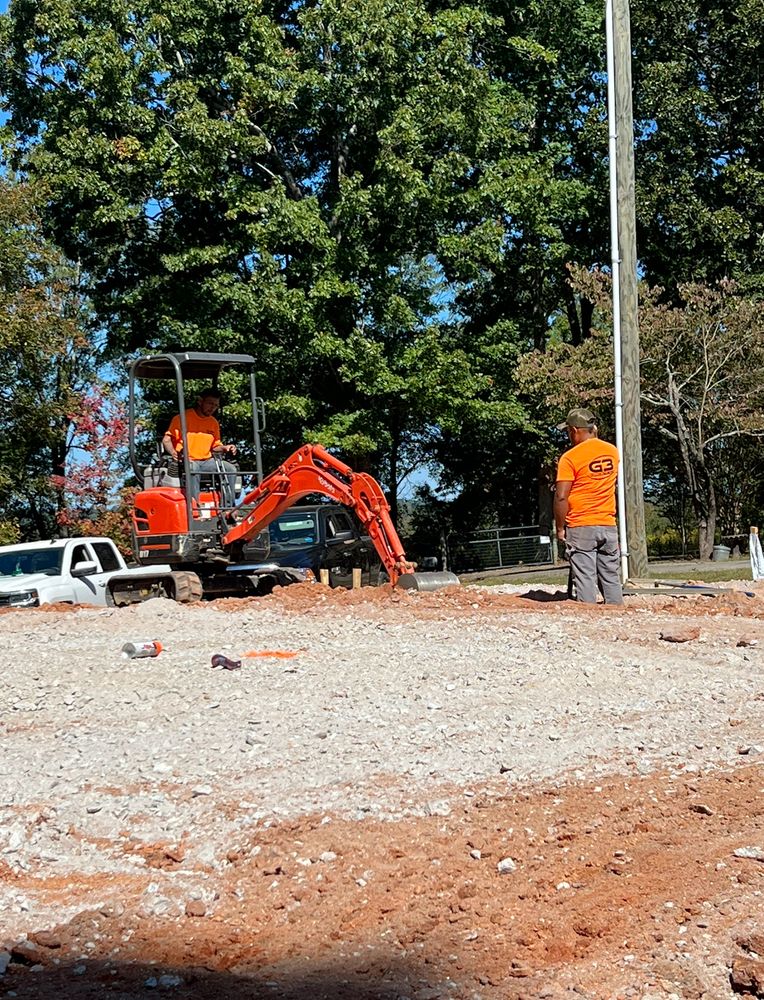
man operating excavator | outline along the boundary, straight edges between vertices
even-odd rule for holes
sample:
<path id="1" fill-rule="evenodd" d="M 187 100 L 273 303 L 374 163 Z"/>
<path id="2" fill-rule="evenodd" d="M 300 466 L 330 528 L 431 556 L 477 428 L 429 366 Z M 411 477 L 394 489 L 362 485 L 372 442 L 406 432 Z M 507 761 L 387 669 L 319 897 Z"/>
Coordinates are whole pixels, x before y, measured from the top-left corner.
<path id="1" fill-rule="evenodd" d="M 219 423 L 214 415 L 220 406 L 221 395 L 217 389 L 210 387 L 201 392 L 193 407 L 185 410 L 186 439 L 185 446 L 188 454 L 192 476 L 191 488 L 193 496 L 199 496 L 201 473 L 213 473 L 219 478 L 224 506 L 230 511 L 235 505 L 237 467 L 222 459 L 223 454 L 236 455 L 236 445 L 222 443 Z M 162 441 L 163 451 L 176 458 L 184 449 L 180 414 L 175 414 Z"/>

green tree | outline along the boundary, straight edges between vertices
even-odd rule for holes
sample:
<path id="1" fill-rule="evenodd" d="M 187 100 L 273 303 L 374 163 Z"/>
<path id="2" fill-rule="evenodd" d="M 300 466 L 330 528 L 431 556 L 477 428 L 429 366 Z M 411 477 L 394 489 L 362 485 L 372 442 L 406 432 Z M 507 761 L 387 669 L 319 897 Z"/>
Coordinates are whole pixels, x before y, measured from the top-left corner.
<path id="1" fill-rule="evenodd" d="M 720 487 L 724 484 L 729 497 L 749 492 L 760 476 L 743 458 L 752 439 L 764 437 L 764 394 L 759 373 L 764 362 L 764 318 L 759 301 L 728 281 L 714 285 L 679 285 L 680 305 L 667 304 L 662 288 L 641 287 L 640 323 L 641 337 L 641 397 L 647 432 L 662 436 L 671 446 L 666 467 L 649 469 L 657 479 L 656 490 L 673 475 L 681 477 L 697 523 L 700 557 L 710 558 L 717 529 Z M 578 348 L 562 343 L 543 356 L 539 354 L 524 359 L 520 378 L 549 423 L 561 415 L 573 400 L 573 388 L 579 385 L 578 400 L 603 413 L 597 403 L 612 399 L 610 315 L 610 280 L 605 274 L 580 271 L 575 275 L 575 283 L 599 309 L 595 316 L 597 331 Z M 733 524 L 742 514 L 729 504 L 724 516 Z"/>
<path id="2" fill-rule="evenodd" d="M 678 0 L 669 7 L 654 0 L 636 0 L 631 5 L 634 51 L 638 232 L 639 251 L 648 280 L 673 294 L 680 282 L 709 282 L 732 277 L 753 292 L 764 288 L 764 136 L 760 125 L 763 113 L 760 68 L 764 59 L 764 7 L 759 0 Z"/>
<path id="3" fill-rule="evenodd" d="M 568 282 L 567 264 L 572 261 L 591 267 L 609 259 L 607 209 L 607 130 L 604 96 L 604 41 L 602 4 L 585 0 L 565 0 L 557 6 L 535 1 L 516 6 L 487 3 L 497 25 L 484 52 L 491 77 L 510 93 L 523 95 L 512 111 L 520 139 L 495 149 L 465 193 L 460 220 L 441 240 L 441 257 L 457 291 L 456 304 L 463 321 L 457 333 L 476 370 L 490 378 L 489 406 L 471 411 L 458 433 L 446 435 L 439 452 L 450 482 L 463 490 L 464 514 L 476 523 L 549 523 L 551 515 L 552 448 L 539 412 L 518 405 L 517 362 L 527 350 L 543 351 L 562 334 L 575 346 L 588 337 L 593 305 L 584 295 L 575 296 Z"/>
<path id="4" fill-rule="evenodd" d="M 591 307 L 587 301 L 575 301 L 567 281 L 567 264 L 598 265 L 609 260 L 607 208 L 607 135 L 604 68 L 603 4 L 589 0 L 566 0 L 554 5 L 535 0 L 515 6 L 488 1 L 486 7 L 497 19 L 485 56 L 492 77 L 510 93 L 523 95 L 511 113 L 523 141 L 501 146 L 490 161 L 481 164 L 480 182 L 469 194 L 468 226 L 454 229 L 444 248 L 448 265 L 465 284 L 460 300 L 470 338 L 501 324 L 513 323 L 521 346 L 543 349 L 548 339 L 550 318 L 561 312 L 566 316 L 570 338 L 577 344 L 588 332 Z"/>
<path id="5" fill-rule="evenodd" d="M 248 8 L 225 1 L 13 0 L 3 24 L 3 79 L 13 126 L 25 142 L 23 164 L 51 185 L 48 224 L 67 254 L 81 262 L 113 351 L 178 346 L 253 351 L 258 357 L 280 455 L 305 437 L 319 438 L 373 465 L 394 490 L 399 470 L 414 461 L 437 463 L 465 423 L 487 453 L 498 412 L 508 435 L 523 422 L 522 410 L 513 403 L 512 380 L 497 378 L 520 338 L 543 339 L 549 310 L 558 306 L 563 262 L 600 214 L 592 208 L 602 196 L 573 161 L 590 125 L 580 122 L 582 105 L 592 105 L 594 44 L 577 63 L 572 35 L 581 40 L 594 28 L 594 5 L 568 1 L 549 31 L 543 5 L 532 7 L 529 29 L 500 9 L 378 0 Z"/>
<path id="6" fill-rule="evenodd" d="M 72 426 L 71 415 L 93 374 L 92 351 L 87 334 L 90 317 L 85 298 L 79 293 L 76 269 L 71 268 L 41 233 L 37 209 L 43 195 L 33 185 L 18 183 L 8 176 L 0 179 L 0 380 L 0 529 L 7 538 L 17 532 L 26 537 L 46 537 L 56 530 L 56 518 L 63 505 L 63 493 L 52 484 L 51 476 L 65 475 Z"/>
<path id="7" fill-rule="evenodd" d="M 253 350 L 261 360 L 263 385 L 286 446 L 327 429 L 333 416 L 331 445 L 357 448 L 376 427 L 361 426 L 353 415 L 369 407 L 378 389 L 361 383 L 362 361 L 346 382 L 348 343 L 360 337 L 377 345 L 392 369 L 424 329 L 420 288 L 408 281 L 408 269 L 426 266 L 455 190 L 472 168 L 475 152 L 502 120 L 502 110 L 474 50 L 489 21 L 470 7 L 433 13 L 419 3 L 383 0 L 281 9 L 181 0 L 170 2 L 15 0 L 4 23 L 5 85 L 14 127 L 27 143 L 23 166 L 50 184 L 48 224 L 67 254 L 81 262 L 101 317 L 109 324 L 112 350 L 178 345 Z M 412 314 L 402 324 L 395 311 Z"/>
<path id="8" fill-rule="evenodd" d="M 759 300 L 741 296 L 733 284 L 724 282 L 712 288 L 698 285 L 679 285 L 682 307 L 672 307 L 654 302 L 644 311 L 641 323 L 643 388 L 641 397 L 651 409 L 651 419 L 676 446 L 698 524 L 700 557 L 709 559 L 714 543 L 719 509 L 718 490 L 738 462 L 745 439 L 764 436 L 764 393 L 758 373 L 764 361 L 764 320 Z M 745 476 L 745 465 L 736 477 L 739 483 Z"/>

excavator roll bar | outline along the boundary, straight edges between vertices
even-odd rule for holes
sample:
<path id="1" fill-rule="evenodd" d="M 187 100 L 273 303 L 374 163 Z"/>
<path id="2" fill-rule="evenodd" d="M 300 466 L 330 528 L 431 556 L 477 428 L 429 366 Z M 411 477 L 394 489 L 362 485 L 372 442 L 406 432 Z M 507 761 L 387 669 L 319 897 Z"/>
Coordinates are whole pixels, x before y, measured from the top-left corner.
<path id="1" fill-rule="evenodd" d="M 431 590 L 460 582 L 452 573 L 414 573 L 415 565 L 406 560 L 403 547 L 389 514 L 390 508 L 379 485 L 371 476 L 353 470 L 319 445 L 307 444 L 298 449 L 243 499 L 238 509 L 246 514 L 242 520 L 227 531 L 221 540 L 226 547 L 252 539 L 282 512 L 309 494 L 322 494 L 352 509 L 368 533 L 387 572 L 392 585 L 398 585 L 406 589 Z"/>

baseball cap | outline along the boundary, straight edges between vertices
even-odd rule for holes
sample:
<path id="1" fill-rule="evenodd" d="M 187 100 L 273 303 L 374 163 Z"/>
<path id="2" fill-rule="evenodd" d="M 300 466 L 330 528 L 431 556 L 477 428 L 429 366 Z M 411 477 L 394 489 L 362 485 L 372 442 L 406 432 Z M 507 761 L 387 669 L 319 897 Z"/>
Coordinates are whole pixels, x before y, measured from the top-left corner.
<path id="1" fill-rule="evenodd" d="M 581 428 L 590 428 L 596 424 L 596 419 L 594 414 L 589 410 L 582 408 L 574 408 L 568 414 L 565 421 L 557 425 L 557 430 L 564 430 L 568 427 Z"/>

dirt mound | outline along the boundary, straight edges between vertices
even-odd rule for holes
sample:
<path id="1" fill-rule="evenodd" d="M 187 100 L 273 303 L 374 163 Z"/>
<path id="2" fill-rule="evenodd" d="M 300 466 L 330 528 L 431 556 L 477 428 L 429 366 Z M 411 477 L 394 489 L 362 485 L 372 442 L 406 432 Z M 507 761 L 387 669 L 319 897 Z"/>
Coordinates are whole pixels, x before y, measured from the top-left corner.
<path id="1" fill-rule="evenodd" d="M 757 619 L 764 617 L 764 602 L 752 592 L 720 589 L 717 595 L 696 595 L 689 589 L 686 596 L 666 596 L 657 588 L 655 594 L 626 596 L 623 607 L 579 605 L 569 600 L 565 591 L 529 587 L 514 593 L 498 592 L 488 587 L 448 587 L 432 592 L 398 590 L 391 587 L 365 587 L 349 590 L 316 584 L 300 584 L 275 589 L 271 595 L 263 597 L 220 599 L 212 603 L 220 610 L 234 612 L 272 608 L 301 613 L 318 613 L 380 609 L 400 611 L 407 617 L 426 619 L 508 614 L 537 610 L 543 604 L 545 614 L 556 615 L 597 616 L 618 615 L 648 611 L 680 616 L 702 616 L 720 614 Z"/>

